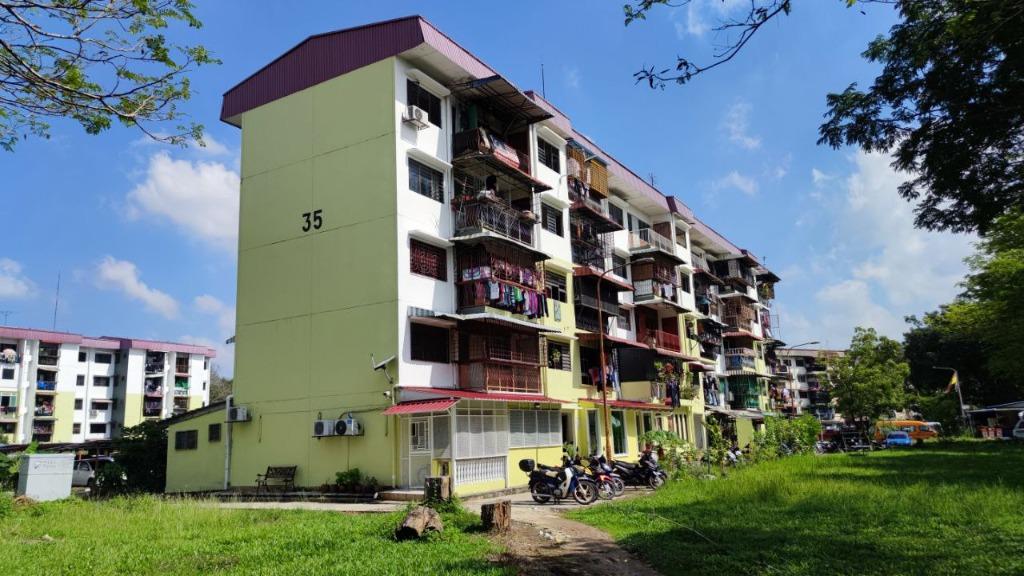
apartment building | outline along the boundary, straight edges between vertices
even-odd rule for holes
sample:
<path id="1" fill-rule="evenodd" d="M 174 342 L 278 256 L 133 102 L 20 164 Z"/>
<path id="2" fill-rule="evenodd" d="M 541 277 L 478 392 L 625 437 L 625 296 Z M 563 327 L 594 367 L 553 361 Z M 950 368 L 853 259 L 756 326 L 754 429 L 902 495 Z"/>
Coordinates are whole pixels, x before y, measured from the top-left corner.
<path id="1" fill-rule="evenodd" d="M 16 444 L 34 441 L 44 443 L 101 440 L 116 437 L 123 427 L 133 426 L 147 419 L 161 419 L 206 405 L 209 397 L 210 363 L 216 352 L 206 347 L 132 339 L 105 337 L 94 338 L 70 333 L 0 326 L 0 442 Z"/>
<path id="2" fill-rule="evenodd" d="M 780 349 L 777 354 L 781 373 L 787 377 L 786 387 L 789 391 L 787 400 L 790 412 L 794 414 L 811 413 L 820 420 L 827 423 L 842 422 L 842 416 L 836 413 L 834 403 L 828 390 L 829 380 L 829 362 L 843 354 L 842 350 L 798 348 L 794 349 Z"/>
<path id="3" fill-rule="evenodd" d="M 235 389 L 227 414 L 202 411 L 176 419 L 170 429 L 168 492 L 248 486 L 269 466 L 298 466 L 296 485 L 313 486 L 332 481 L 336 472 L 356 467 L 387 485 L 416 489 L 429 475 L 448 474 L 461 495 L 527 484 L 516 464 L 523 457 L 556 464 L 565 443 L 635 461 L 644 431 L 666 428 L 701 446 L 707 411 L 749 432 L 769 408 L 765 351 L 770 334 L 760 290 L 779 280 L 752 256 L 703 224 L 683 202 L 654 188 L 577 130 L 562 112 L 534 92 L 524 92 L 420 17 L 411 17 L 310 37 L 230 90 L 223 97 L 222 120 L 243 130 Z M 227 474 L 207 464 L 229 453 Z M 601 391 L 607 391 L 608 422 Z"/>

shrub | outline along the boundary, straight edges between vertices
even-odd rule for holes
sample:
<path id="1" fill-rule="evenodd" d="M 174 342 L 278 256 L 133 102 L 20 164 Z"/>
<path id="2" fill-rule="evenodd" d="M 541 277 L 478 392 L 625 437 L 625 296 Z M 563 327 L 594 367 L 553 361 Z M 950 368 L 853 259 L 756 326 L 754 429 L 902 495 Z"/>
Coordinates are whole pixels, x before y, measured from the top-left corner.
<path id="1" fill-rule="evenodd" d="M 146 421 L 136 426 L 125 428 L 120 439 L 116 440 L 114 445 L 117 453 L 115 458 L 124 476 L 123 489 L 127 492 L 139 492 L 160 493 L 164 491 L 166 481 L 167 435 L 166 427 L 156 421 Z M 111 479 L 112 484 L 117 482 Z"/>
<path id="2" fill-rule="evenodd" d="M 650 444 L 656 448 L 659 454 L 660 464 L 671 478 L 680 478 L 684 473 L 684 469 L 697 459 L 697 452 L 693 445 L 681 439 L 675 433 L 665 430 L 651 430 L 640 436 L 641 444 Z"/>
<path id="3" fill-rule="evenodd" d="M 125 469 L 122 465 L 116 462 L 111 462 L 97 469 L 95 476 L 95 490 L 97 495 L 104 496 L 110 496 L 124 494 L 131 490 Z"/>
<path id="4" fill-rule="evenodd" d="M 792 454 L 813 452 L 820 430 L 820 422 L 811 415 L 805 414 L 793 419 L 773 417 L 766 417 L 764 429 L 756 432 L 751 445 L 750 459 L 755 462 L 765 461 Z"/>
<path id="5" fill-rule="evenodd" d="M 364 476 L 358 468 L 354 468 L 341 472 L 337 472 L 335 483 L 342 492 L 354 492 L 369 493 L 378 491 L 380 485 L 377 479 L 372 476 Z"/>
<path id="6" fill-rule="evenodd" d="M 14 509 L 13 499 L 7 494 L 0 493 L 0 520 L 12 514 Z"/>

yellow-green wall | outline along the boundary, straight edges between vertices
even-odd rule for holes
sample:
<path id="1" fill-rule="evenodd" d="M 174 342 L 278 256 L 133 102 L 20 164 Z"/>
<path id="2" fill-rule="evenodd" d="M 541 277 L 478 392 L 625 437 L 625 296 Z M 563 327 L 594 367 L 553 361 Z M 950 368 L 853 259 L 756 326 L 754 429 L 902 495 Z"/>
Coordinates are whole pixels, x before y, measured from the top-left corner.
<path id="1" fill-rule="evenodd" d="M 168 439 L 166 492 L 173 493 L 219 490 L 223 488 L 224 472 L 224 462 L 227 438 L 227 426 L 224 422 L 225 414 L 223 410 L 215 410 L 168 426 Z M 197 448 L 193 450 L 175 450 L 175 432 L 196 430 L 198 434 Z M 209 442 L 209 424 L 221 423 L 221 440 L 216 442 Z"/>
<path id="2" fill-rule="evenodd" d="M 236 380 L 245 384 L 236 390 L 235 403 L 248 407 L 253 420 L 235 426 L 232 465 L 232 485 L 249 485 L 270 465 L 298 465 L 296 485 L 313 486 L 333 480 L 336 472 L 355 467 L 389 485 L 395 472 L 394 433 L 380 412 L 389 403 L 382 393 L 390 388 L 382 373 L 370 370 L 370 354 L 380 359 L 398 352 L 396 189 L 396 144 L 394 102 L 394 59 L 386 59 L 247 112 L 242 117 L 242 186 L 240 211 L 236 351 Z M 337 418 L 350 411 L 364 424 L 365 436 L 312 439 L 312 426 L 317 417 Z M 322 209 L 322 229 L 303 231 L 304 213 Z"/>

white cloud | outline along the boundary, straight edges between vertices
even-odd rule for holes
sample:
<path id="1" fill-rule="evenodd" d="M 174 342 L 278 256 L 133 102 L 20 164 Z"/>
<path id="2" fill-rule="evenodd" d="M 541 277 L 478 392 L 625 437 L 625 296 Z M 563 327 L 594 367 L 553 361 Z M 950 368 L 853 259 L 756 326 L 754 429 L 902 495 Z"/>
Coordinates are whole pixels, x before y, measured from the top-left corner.
<path id="1" fill-rule="evenodd" d="M 825 173 L 821 171 L 816 168 L 812 168 L 811 173 L 813 183 L 816 187 L 824 184 L 834 179 L 834 177 Z"/>
<path id="2" fill-rule="evenodd" d="M 742 101 L 738 101 L 728 109 L 722 124 L 726 131 L 729 141 L 747 150 L 753 150 L 760 147 L 761 141 L 759 137 L 753 136 L 748 133 L 749 123 L 749 116 L 752 108 L 749 103 Z"/>
<path id="3" fill-rule="evenodd" d="M 974 236 L 931 232 L 915 228 L 913 224 L 913 206 L 897 195 L 897 187 L 908 177 L 890 168 L 890 158 L 886 155 L 857 153 L 853 160 L 856 169 L 844 179 L 830 177 L 841 183 L 844 201 L 834 209 L 838 237 L 832 253 L 839 255 L 825 273 L 835 280 L 817 291 L 815 298 L 819 309 L 819 323 L 824 331 L 823 337 L 847 342 L 855 326 L 874 326 L 883 334 L 898 338 L 905 329 L 903 317 L 931 310 L 955 297 L 966 269 L 963 259 L 971 253 Z"/>
<path id="4" fill-rule="evenodd" d="M 216 317 L 220 332 L 226 338 L 232 335 L 235 328 L 235 308 L 227 305 L 212 295 L 204 294 L 195 298 L 194 304 L 198 310 L 202 313 Z"/>
<path id="5" fill-rule="evenodd" d="M 564 80 L 567 86 L 574 89 L 580 88 L 580 73 L 578 67 L 574 66 L 565 69 Z"/>
<path id="6" fill-rule="evenodd" d="M 687 6 L 685 22 L 674 22 L 677 35 L 682 40 L 687 34 L 697 37 L 702 36 L 714 26 L 716 22 L 729 15 L 740 5 L 744 4 L 746 0 L 692 0 Z"/>
<path id="7" fill-rule="evenodd" d="M 716 191 L 732 189 L 738 190 L 748 196 L 752 196 L 756 194 L 758 190 L 758 183 L 751 178 L 740 174 L 736 171 L 733 171 L 712 183 L 712 189 Z"/>
<path id="8" fill-rule="evenodd" d="M 101 288 L 117 290 L 132 299 L 143 303 L 148 310 L 155 312 L 169 319 L 177 318 L 179 313 L 179 306 L 177 301 L 165 292 L 150 287 L 140 280 L 140 276 L 137 266 L 129 261 L 119 260 L 107 255 L 96 268 L 96 285 Z"/>
<path id="9" fill-rule="evenodd" d="M 233 251 L 237 244 L 239 194 L 240 180 L 238 172 L 219 162 L 196 162 L 171 158 L 168 153 L 162 151 L 150 156 L 144 180 L 129 193 L 127 199 L 127 213 L 130 218 L 150 217 L 171 222 L 187 235 L 204 241 L 220 249 Z"/>
<path id="10" fill-rule="evenodd" d="M 23 267 L 19 262 L 8 258 L 0 258 L 0 299 L 21 299 L 30 297 L 35 294 L 35 284 L 26 276 L 22 273 Z"/>

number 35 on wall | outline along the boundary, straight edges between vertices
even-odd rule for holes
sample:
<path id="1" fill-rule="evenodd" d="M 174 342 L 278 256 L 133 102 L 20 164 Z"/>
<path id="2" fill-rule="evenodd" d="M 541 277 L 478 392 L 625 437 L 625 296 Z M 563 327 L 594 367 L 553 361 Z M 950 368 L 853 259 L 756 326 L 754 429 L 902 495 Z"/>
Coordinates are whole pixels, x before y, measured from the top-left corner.
<path id="1" fill-rule="evenodd" d="M 322 225 L 322 209 L 318 209 L 312 212 L 307 212 L 302 214 L 303 222 L 302 231 L 307 232 L 311 230 L 319 230 Z"/>

